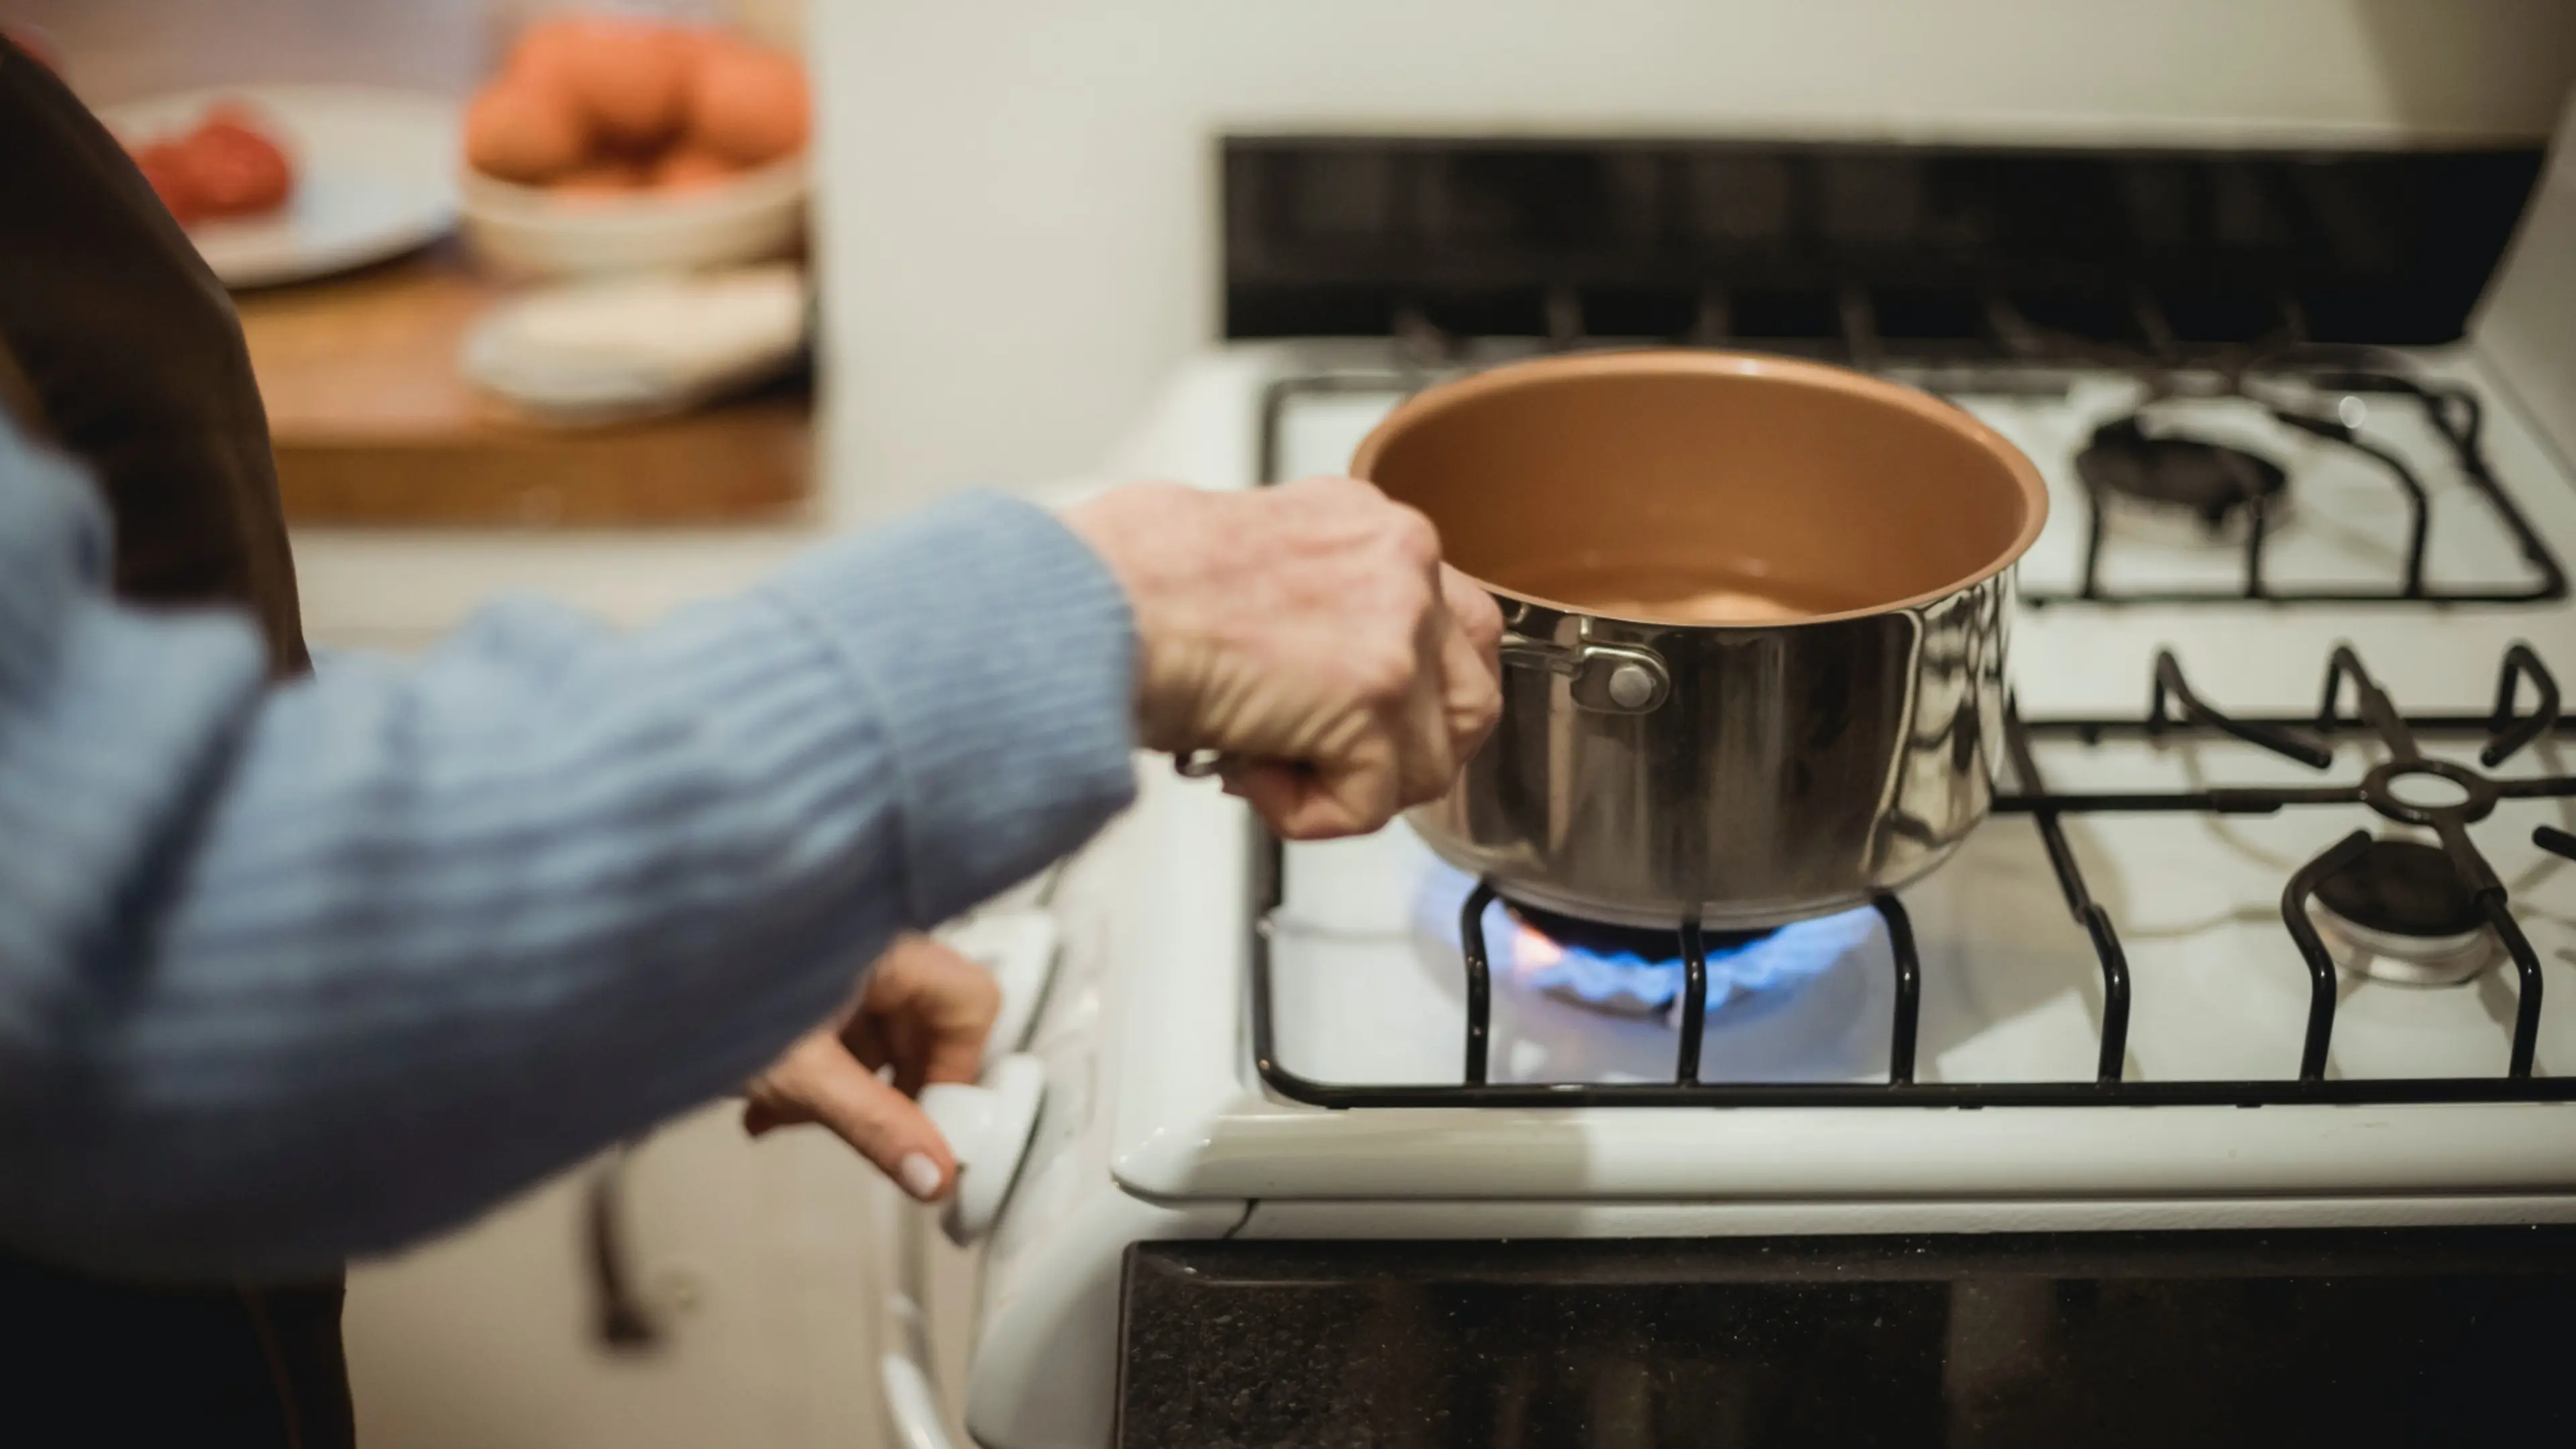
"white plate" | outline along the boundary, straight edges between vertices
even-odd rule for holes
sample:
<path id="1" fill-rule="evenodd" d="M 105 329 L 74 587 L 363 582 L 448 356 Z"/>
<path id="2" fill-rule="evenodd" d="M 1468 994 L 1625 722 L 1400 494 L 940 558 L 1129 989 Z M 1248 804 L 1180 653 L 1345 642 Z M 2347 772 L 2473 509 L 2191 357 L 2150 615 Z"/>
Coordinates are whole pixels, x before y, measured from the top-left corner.
<path id="1" fill-rule="evenodd" d="M 296 168 L 296 190 L 286 206 L 270 215 L 201 222 L 187 230 L 204 260 L 227 287 L 244 288 L 313 279 L 391 257 L 444 235 L 456 223 L 459 107 L 444 97 L 398 90 L 328 85 L 242 85 L 189 92 L 103 108 L 101 118 L 129 146 L 190 130 L 213 105 L 229 99 L 246 103 L 263 117 L 265 129 L 290 153 Z"/>
<path id="2" fill-rule="evenodd" d="M 633 275 L 542 286 L 492 308 L 467 335 L 459 359 L 467 376 L 543 420 L 574 426 L 666 414 L 775 375 L 803 351 L 810 301 L 801 267 L 780 263 L 716 273 Z"/>

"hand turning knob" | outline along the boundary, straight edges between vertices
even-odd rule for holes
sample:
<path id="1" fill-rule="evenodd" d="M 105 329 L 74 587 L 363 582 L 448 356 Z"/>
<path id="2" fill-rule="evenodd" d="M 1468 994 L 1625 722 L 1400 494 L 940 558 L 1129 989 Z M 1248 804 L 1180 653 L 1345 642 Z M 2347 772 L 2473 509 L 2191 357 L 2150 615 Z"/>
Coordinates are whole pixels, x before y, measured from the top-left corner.
<path id="1" fill-rule="evenodd" d="M 988 1232 L 1013 1184 L 1034 1131 L 1045 1088 L 1044 1066 L 1035 1056 L 1011 1052 L 989 1063 L 980 1085 L 937 1083 L 923 1087 L 918 1103 L 945 1137 L 958 1164 L 955 1186 L 942 1217 L 942 1227 L 953 1242 L 965 1247 Z"/>

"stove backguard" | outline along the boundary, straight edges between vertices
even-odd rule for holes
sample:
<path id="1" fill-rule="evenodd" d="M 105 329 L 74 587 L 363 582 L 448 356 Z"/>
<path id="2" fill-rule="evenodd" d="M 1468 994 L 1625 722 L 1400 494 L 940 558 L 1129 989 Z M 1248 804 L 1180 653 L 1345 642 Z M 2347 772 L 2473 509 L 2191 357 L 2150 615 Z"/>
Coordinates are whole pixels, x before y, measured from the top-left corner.
<path id="1" fill-rule="evenodd" d="M 1889 357 L 1992 357 L 2107 348 L 2169 364 L 2214 351 L 2288 341 L 2420 346 L 2456 340 L 2505 248 L 2543 162 L 2538 145 L 2438 149 L 2174 150 L 1929 146 L 1704 139 L 1625 140 L 1236 136 L 1221 142 L 1226 336 L 1619 337 L 1749 345 L 1872 366 Z"/>

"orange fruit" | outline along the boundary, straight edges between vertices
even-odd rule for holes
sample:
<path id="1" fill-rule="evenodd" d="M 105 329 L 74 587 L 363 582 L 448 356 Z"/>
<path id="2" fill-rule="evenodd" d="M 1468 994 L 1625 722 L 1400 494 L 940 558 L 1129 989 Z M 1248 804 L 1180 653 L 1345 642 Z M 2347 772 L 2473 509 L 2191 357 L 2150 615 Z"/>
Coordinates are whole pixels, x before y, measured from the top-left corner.
<path id="1" fill-rule="evenodd" d="M 687 141 L 743 166 L 755 166 L 798 151 L 807 141 L 810 123 L 810 100 L 804 69 L 790 56 L 743 42 L 726 41 L 700 48 L 687 78 Z"/>
<path id="2" fill-rule="evenodd" d="M 656 190 L 685 191 L 721 184 L 736 175 L 738 169 L 727 157 L 684 141 L 665 153 L 654 165 L 651 172 L 651 184 Z"/>
<path id="3" fill-rule="evenodd" d="M 524 184 L 545 184 L 584 163 L 590 146 L 587 126 L 566 97 L 548 87 L 541 77 L 507 74 L 475 97 L 465 117 L 465 152 L 469 164 L 487 175 Z"/>
<path id="4" fill-rule="evenodd" d="M 590 16 L 554 21 L 523 43 L 528 71 L 553 77 L 569 88 L 598 138 L 613 148 L 630 151 L 651 150 L 667 142 L 682 128 L 688 55 L 676 27 L 626 17 Z"/>

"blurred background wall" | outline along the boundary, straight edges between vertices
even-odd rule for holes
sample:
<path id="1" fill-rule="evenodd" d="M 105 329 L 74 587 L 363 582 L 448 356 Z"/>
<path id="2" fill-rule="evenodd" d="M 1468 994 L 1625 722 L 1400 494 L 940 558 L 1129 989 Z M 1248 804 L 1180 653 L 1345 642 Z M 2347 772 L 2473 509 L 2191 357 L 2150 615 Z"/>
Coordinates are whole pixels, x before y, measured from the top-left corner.
<path id="1" fill-rule="evenodd" d="M 1089 467 L 1145 404 L 1160 377 L 1216 327 L 1211 135 L 1225 129 L 1724 131 L 2064 140 L 2145 130 L 2181 139 L 2543 136 L 2576 70 L 2576 8 L 2556 0 L 2052 0 L 1229 0 L 1100 0 L 1072 6 L 1044 0 L 812 0 L 804 23 L 820 84 L 829 483 L 842 516 L 867 517 L 966 483 L 1024 484 Z M 333 78 L 467 90 L 520 18 L 583 0 L 9 0 L 7 11 L 62 38 L 82 89 L 100 100 L 217 80 Z M 722 11 L 775 35 L 798 31 L 798 0 L 667 0 L 623 7 L 683 15 Z"/>
<path id="2" fill-rule="evenodd" d="M 213 84 L 253 81 L 305 81 L 398 85 L 463 95 L 479 83 L 506 38 L 531 17 L 558 11 L 616 9 L 695 20 L 724 19 L 775 40 L 794 36 L 801 23 L 802 0 L 633 0 L 595 5 L 579 0 L 0 0 L 0 16 L 35 27 L 57 43 L 70 60 L 71 79 L 85 97 L 98 104 Z"/>
<path id="3" fill-rule="evenodd" d="M 2139 129 L 2191 138 L 2545 135 L 2576 67 L 2576 7 L 2554 0 L 2048 0 L 1175 0 L 979 0 L 939 5 L 823 0 L 812 20 L 831 187 L 823 195 L 832 473 L 873 507 L 973 481 L 1017 481 L 1090 464 L 1130 420 L 1179 356 L 1210 339 L 1218 323 L 1211 135 L 1225 129 L 1674 132 L 1785 131 L 1811 134 L 2066 139 Z"/>

